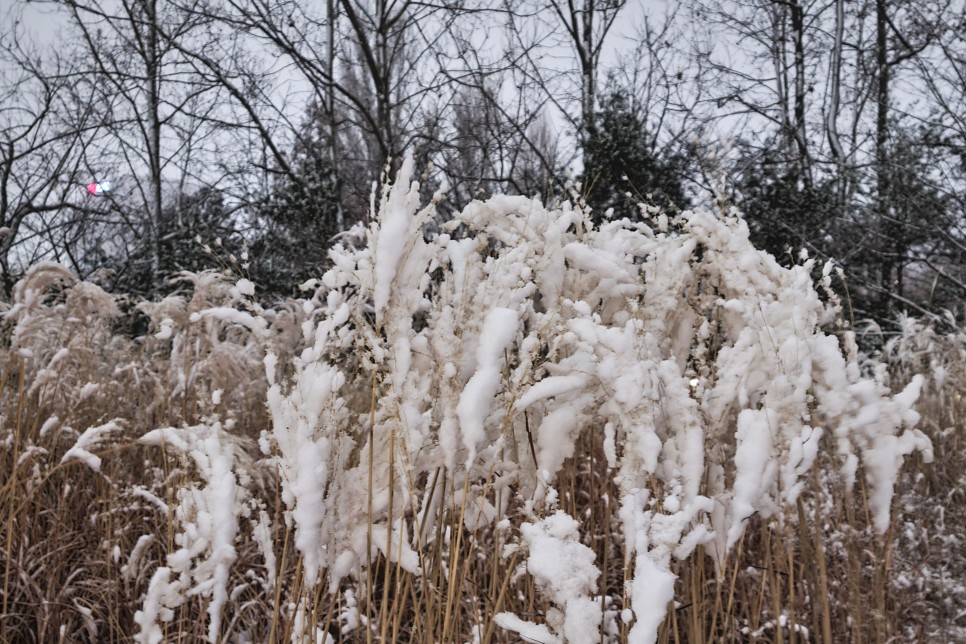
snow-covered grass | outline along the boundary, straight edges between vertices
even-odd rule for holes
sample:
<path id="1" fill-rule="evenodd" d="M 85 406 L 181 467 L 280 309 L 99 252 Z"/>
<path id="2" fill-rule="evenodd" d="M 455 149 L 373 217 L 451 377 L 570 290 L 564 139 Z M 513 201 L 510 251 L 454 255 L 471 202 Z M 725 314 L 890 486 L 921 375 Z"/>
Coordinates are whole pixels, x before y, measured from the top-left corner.
<path id="1" fill-rule="evenodd" d="M 893 381 L 908 379 L 911 373 L 923 373 L 926 378 L 919 409 L 923 416 L 921 427 L 932 439 L 936 459 L 930 466 L 905 468 L 898 487 L 903 491 L 896 503 L 902 515 L 897 516 L 894 528 L 896 547 L 894 577 L 904 625 L 904 636 L 922 641 L 966 641 L 966 331 L 940 332 L 918 320 L 903 317 L 899 322 L 900 334 L 883 338 L 883 349 L 877 357 Z M 867 331 L 874 335 L 878 330 L 872 327 Z"/>
<path id="2" fill-rule="evenodd" d="M 861 356 L 830 287 L 833 268 L 808 262 L 788 270 L 752 247 L 741 219 L 699 210 L 674 217 L 642 207 L 642 221 L 593 225 L 580 203 L 548 208 L 530 199 L 500 196 L 472 204 L 435 232 L 436 203 L 420 204 L 409 161 L 383 193 L 369 228 L 356 227 L 331 249 L 332 269 L 307 286 L 305 299 L 267 309 L 257 304 L 250 281 L 212 273 L 184 276 L 190 294 L 130 307 L 52 264 L 38 265 L 20 283 L 0 326 L 0 555 L 3 559 L 0 641 L 272 641 L 567 642 L 840 641 L 953 636 L 965 625 L 962 551 L 964 341 L 906 321 L 906 333 L 874 357 Z M 135 339 L 127 332 L 133 309 L 148 317 L 149 331 Z"/>

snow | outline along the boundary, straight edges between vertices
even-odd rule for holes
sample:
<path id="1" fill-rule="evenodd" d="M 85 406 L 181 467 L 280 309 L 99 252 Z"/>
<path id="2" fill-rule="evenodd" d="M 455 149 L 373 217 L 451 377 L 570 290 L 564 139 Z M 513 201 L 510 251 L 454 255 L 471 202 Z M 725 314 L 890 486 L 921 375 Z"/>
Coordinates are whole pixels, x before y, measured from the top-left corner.
<path id="1" fill-rule="evenodd" d="M 95 472 L 100 471 L 101 458 L 90 451 L 98 447 L 107 436 L 122 429 L 122 419 L 116 419 L 102 425 L 90 427 L 83 432 L 72 447 L 62 456 L 61 463 L 66 463 L 73 460 L 80 460 Z"/>
<path id="2" fill-rule="evenodd" d="M 555 644 L 561 642 L 559 638 L 554 636 L 546 626 L 524 620 L 511 613 L 503 612 L 497 614 L 494 620 L 498 626 L 506 630 L 512 631 L 518 634 L 523 641 L 539 644 Z"/>
<path id="3" fill-rule="evenodd" d="M 255 293 L 255 284 L 246 278 L 243 278 L 236 281 L 235 288 L 239 294 L 244 296 L 253 297 Z"/>
<path id="4" fill-rule="evenodd" d="M 420 576 L 428 540 L 456 538 L 434 522 L 459 507 L 467 532 L 498 528 L 508 551 L 527 552 L 519 575 L 529 575 L 548 609 L 543 616 L 497 615 L 497 625 L 533 642 L 598 642 L 608 598 L 596 596 L 600 574 L 592 550 L 582 543 L 579 519 L 559 510 L 558 477 L 582 436 L 600 441 L 623 536 L 627 602 L 620 605 L 631 643 L 653 643 L 674 597 L 676 563 L 700 550 L 723 563 L 752 515 L 783 518 L 795 505 L 819 455 L 827 455 L 850 486 L 864 475 L 874 529 L 887 530 L 900 467 L 909 454 L 933 455 L 913 408 L 923 388 L 956 375 L 939 364 L 894 395 L 858 363 L 854 336 L 822 327 L 838 310 L 814 286 L 815 260 L 789 269 L 752 247 L 744 221 L 701 210 L 644 222 L 612 221 L 594 228 L 584 210 L 569 203 L 550 208 L 533 199 L 504 196 L 474 202 L 443 225 L 434 223 L 436 200 L 422 208 L 410 158 L 373 205 L 372 219 L 330 249 L 330 267 L 293 306 L 291 346 L 282 346 L 270 315 L 253 302 L 255 286 L 246 279 L 224 281 L 221 300 L 191 304 L 174 298 L 146 307 L 158 332 L 145 343 L 169 358 L 173 395 L 193 396 L 207 414 L 195 425 L 148 430 L 139 441 L 181 452 L 188 467 L 178 495 L 166 503 L 144 488 L 131 493 L 173 520 L 174 547 L 152 578 L 137 618 L 140 642 L 161 641 L 161 624 L 190 596 L 206 598 L 209 641 L 219 640 L 238 543 L 251 538 L 265 561 L 259 584 L 276 586 L 273 535 L 290 527 L 307 597 L 323 582 L 338 591 L 375 556 Z M 203 383 L 186 347 L 215 339 L 226 326 L 248 338 L 249 359 L 237 369 L 259 368 L 271 423 L 258 440 L 266 470 L 278 471 L 283 513 L 275 527 L 251 482 L 246 454 L 230 431 L 234 402 L 241 399 L 228 368 Z M 10 349 L 35 362 L 37 396 L 61 396 L 59 373 L 83 354 L 78 346 L 52 346 L 29 335 L 45 307 L 41 280 L 67 280 L 64 270 L 46 265 L 17 287 L 14 304 L 3 316 L 15 325 Z M 122 426 L 114 421 L 85 430 L 61 459 L 101 468 L 96 449 Z M 81 379 L 70 383 L 70 405 L 93 400 L 111 390 Z M 127 558 L 126 577 L 144 560 L 151 541 L 142 537 Z M 318 640 L 305 605 L 293 604 L 288 615 Z M 40 435 L 72 433 L 50 409 Z M 347 609 L 342 625 L 362 624 L 366 617 Z M 209 277 L 196 276 L 196 287 L 216 287 Z"/>
<path id="5" fill-rule="evenodd" d="M 762 509 L 762 500 L 768 499 L 768 495 L 775 481 L 776 470 L 773 457 L 774 446 L 772 440 L 777 420 L 776 414 L 769 410 L 758 410 L 744 409 L 738 414 L 736 435 L 737 445 L 734 460 L 737 472 L 733 487 L 733 520 L 728 532 L 728 547 L 734 546 L 742 534 L 744 520 Z M 771 513 L 768 506 L 766 516 Z"/>
<path id="6" fill-rule="evenodd" d="M 255 524 L 252 531 L 253 538 L 257 545 L 265 561 L 265 566 L 267 577 L 267 586 L 269 590 L 274 590 L 276 581 L 276 559 L 272 537 L 271 526 L 271 520 L 268 514 L 265 510 L 260 510 L 258 519 Z"/>
<path id="7" fill-rule="evenodd" d="M 158 569 L 151 586 L 157 581 L 159 591 L 155 597 L 150 590 L 144 604 L 142 619 L 136 621 L 141 627 L 141 641 L 155 641 L 156 621 L 159 616 L 165 621 L 166 611 L 179 605 L 187 595 L 201 594 L 208 597 L 208 641 L 214 643 L 220 641 L 222 610 L 228 599 L 228 584 L 231 565 L 236 559 L 235 540 L 239 530 L 239 517 L 244 510 L 247 491 L 239 482 L 240 474 L 232 441 L 226 436 L 220 423 L 180 428 L 169 427 L 152 430 L 141 437 L 140 442 L 149 445 L 166 445 L 183 452 L 192 459 L 203 482 L 201 486 L 194 484 L 182 489 L 174 515 L 182 530 L 175 536 L 175 542 L 179 548 L 167 556 L 167 567 Z M 170 573 L 178 573 L 179 577 L 170 582 Z M 157 576 L 161 570 L 167 571 L 161 578 Z"/>
<path id="8" fill-rule="evenodd" d="M 130 491 L 133 496 L 142 498 L 157 507 L 161 514 L 166 516 L 169 511 L 169 506 L 156 495 L 152 493 L 143 486 L 134 486 Z"/>
<path id="9" fill-rule="evenodd" d="M 580 542 L 577 521 L 563 511 L 559 511 L 537 523 L 522 523 L 520 530 L 528 548 L 527 571 L 533 578 L 541 594 L 546 595 L 557 611 L 548 611 L 546 618 L 549 626 L 557 636 L 554 641 L 567 642 L 590 642 L 599 639 L 598 631 L 602 615 L 600 604 L 594 597 L 600 572 L 594 563 L 595 556 L 592 550 Z"/>
<path id="10" fill-rule="evenodd" d="M 137 574 L 141 560 L 145 550 L 155 541 L 155 536 L 150 534 L 146 534 L 139 537 L 137 542 L 130 554 L 127 561 L 121 568 L 121 574 L 124 579 L 129 581 Z"/>
<path id="11" fill-rule="evenodd" d="M 39 431 L 39 436 L 43 438 L 55 427 L 59 424 L 60 420 L 56 415 L 50 417 L 44 422 Z"/>
<path id="12" fill-rule="evenodd" d="M 163 318 L 160 323 L 160 330 L 154 337 L 161 340 L 166 340 L 171 338 L 174 330 L 174 320 L 170 318 Z"/>
<path id="13" fill-rule="evenodd" d="M 134 622 L 140 626 L 140 632 L 134 635 L 134 639 L 141 644 L 159 644 L 163 641 L 164 633 L 157 621 L 170 622 L 173 617 L 173 609 L 181 605 L 184 601 L 178 581 L 170 581 L 172 571 L 166 567 L 159 567 L 152 576 L 141 610 L 135 611 Z"/>
<path id="14" fill-rule="evenodd" d="M 478 446 L 485 436 L 484 424 L 491 408 L 493 398 L 499 390 L 504 353 L 516 335 L 518 324 L 518 313 L 510 309 L 497 307 L 487 312 L 483 324 L 476 356 L 477 370 L 463 389 L 457 409 L 464 444 L 469 452 L 468 463 L 475 459 Z"/>
<path id="15" fill-rule="evenodd" d="M 421 245 L 422 239 L 421 232 L 417 231 L 418 221 L 412 215 L 419 202 L 418 184 L 413 182 L 411 187 L 407 185 L 413 173 L 414 162 L 412 156 L 407 156 L 398 173 L 397 181 L 384 198 L 380 212 L 381 218 L 381 225 L 373 236 L 373 246 L 375 273 L 375 282 L 373 291 L 374 305 L 377 325 L 381 324 L 398 274 L 404 263 L 404 256 L 410 248 L 408 244 Z"/>
<path id="16" fill-rule="evenodd" d="M 524 394 L 518 398 L 515 404 L 516 409 L 522 411 L 537 402 L 548 398 L 560 396 L 573 392 L 583 387 L 586 383 L 586 377 L 579 374 L 561 376 L 550 376 L 536 383 Z"/>
<path id="17" fill-rule="evenodd" d="M 266 319 L 231 307 L 224 306 L 222 307 L 214 307 L 191 314 L 190 321 L 195 322 L 207 317 L 214 318 L 226 322 L 237 324 L 247 328 L 253 332 L 260 335 L 264 335 L 268 325 Z M 163 339 L 167 338 L 164 326 L 161 331 L 156 337 Z"/>

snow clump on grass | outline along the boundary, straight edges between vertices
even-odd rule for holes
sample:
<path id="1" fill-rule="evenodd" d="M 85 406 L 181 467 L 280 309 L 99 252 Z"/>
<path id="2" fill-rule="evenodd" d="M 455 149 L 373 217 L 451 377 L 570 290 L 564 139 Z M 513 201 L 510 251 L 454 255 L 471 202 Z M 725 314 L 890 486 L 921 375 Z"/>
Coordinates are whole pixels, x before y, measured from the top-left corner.
<path id="1" fill-rule="evenodd" d="M 179 504 L 174 510 L 175 519 L 181 530 L 173 539 L 179 548 L 167 556 L 167 567 L 158 567 L 153 576 L 142 608 L 134 617 L 141 629 L 137 639 L 144 644 L 161 642 L 161 631 L 156 620 L 169 621 L 173 616 L 172 610 L 181 605 L 188 596 L 199 595 L 210 598 L 208 605 L 208 641 L 215 643 L 220 640 L 222 609 L 227 600 L 230 568 L 236 557 L 235 543 L 241 514 L 248 512 L 248 477 L 239 463 L 234 442 L 223 430 L 219 422 L 184 428 L 163 428 L 152 430 L 141 437 L 140 442 L 149 445 L 165 445 L 191 458 L 204 483 L 200 486 L 192 482 L 178 490 Z"/>
<path id="2" fill-rule="evenodd" d="M 553 633 L 545 626 L 522 620 L 513 614 L 499 613 L 495 618 L 499 626 L 519 633 L 522 637 L 542 642 L 589 642 L 599 640 L 599 627 L 602 617 L 600 602 L 593 598 L 600 572 L 594 564 L 594 551 L 579 542 L 578 522 L 562 510 L 536 523 L 522 523 L 520 530 L 529 552 L 526 568 L 542 593 L 555 606 L 547 612 L 546 620 Z"/>

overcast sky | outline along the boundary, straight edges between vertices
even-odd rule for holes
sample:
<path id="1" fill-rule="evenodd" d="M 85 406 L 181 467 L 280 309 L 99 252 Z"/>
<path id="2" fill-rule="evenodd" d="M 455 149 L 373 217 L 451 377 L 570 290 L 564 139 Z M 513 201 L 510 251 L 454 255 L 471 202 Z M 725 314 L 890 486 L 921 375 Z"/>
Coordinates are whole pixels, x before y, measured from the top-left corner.
<path id="1" fill-rule="evenodd" d="M 52 0 L 0 0 L 0 20 L 6 21 L 12 13 L 19 13 L 23 24 L 27 31 L 38 44 L 50 44 L 56 42 L 67 22 L 63 13 Z M 620 51 L 625 51 L 630 47 L 629 42 L 634 39 L 638 28 L 646 15 L 658 16 L 680 3 L 675 0 L 628 0 L 619 20 L 615 24 L 602 57 L 605 66 L 616 58 Z M 319 2 L 322 0 L 305 0 L 309 2 Z"/>

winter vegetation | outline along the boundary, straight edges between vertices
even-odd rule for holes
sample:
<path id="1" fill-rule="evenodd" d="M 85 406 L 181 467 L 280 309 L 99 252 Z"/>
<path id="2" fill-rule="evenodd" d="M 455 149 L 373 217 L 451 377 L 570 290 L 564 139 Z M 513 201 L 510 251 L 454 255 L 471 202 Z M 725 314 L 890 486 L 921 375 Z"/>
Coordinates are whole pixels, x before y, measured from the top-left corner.
<path id="1" fill-rule="evenodd" d="M 946 309 L 962 324 L 966 281 L 966 21 L 962 0 L 834 0 L 823 3 L 765 0 L 399 0 L 190 0 L 8 0 L 0 18 L 0 289 L 8 300 L 17 281 L 38 261 L 55 261 L 113 294 L 160 301 L 179 272 L 209 270 L 218 239 L 226 261 L 248 246 L 247 268 L 233 267 L 255 281 L 266 299 L 298 296 L 295 286 L 326 271 L 329 240 L 365 219 L 372 190 L 390 159 L 392 177 L 407 151 L 416 158 L 424 203 L 446 185 L 439 211 L 443 220 L 490 194 L 536 196 L 549 205 L 569 198 L 568 183 L 578 182 L 595 223 L 637 215 L 639 201 L 675 212 L 694 207 L 741 209 L 755 244 L 790 268 L 803 247 L 818 261 L 833 260 L 847 275 L 848 292 L 838 291 L 852 320 L 875 319 L 889 335 L 903 311 L 949 330 Z M 110 191 L 91 194 L 84 187 L 108 180 Z"/>
<path id="2" fill-rule="evenodd" d="M 966 402 L 966 15 L 963 0 L 647 0 L 10 0 L 0 7 L 0 642 L 660 642 L 966 642 Z"/>
<path id="3" fill-rule="evenodd" d="M 439 222 L 441 194 L 424 201 L 409 158 L 375 200 L 370 224 L 354 226 L 329 249 L 330 269 L 302 286 L 304 297 L 265 308 L 248 278 L 223 271 L 181 275 L 179 294 L 131 305 L 54 263 L 38 263 L 19 280 L 2 312 L 0 550 L 3 561 L 0 637 L 5 641 L 403 642 L 952 641 L 963 636 L 963 487 L 964 337 L 907 317 L 874 354 L 864 353 L 832 285 L 841 270 L 805 257 L 789 268 L 750 243 L 747 223 L 734 213 L 698 209 L 672 214 L 642 203 L 638 218 L 596 223 L 579 195 L 554 207 L 524 197 L 494 196 Z"/>

